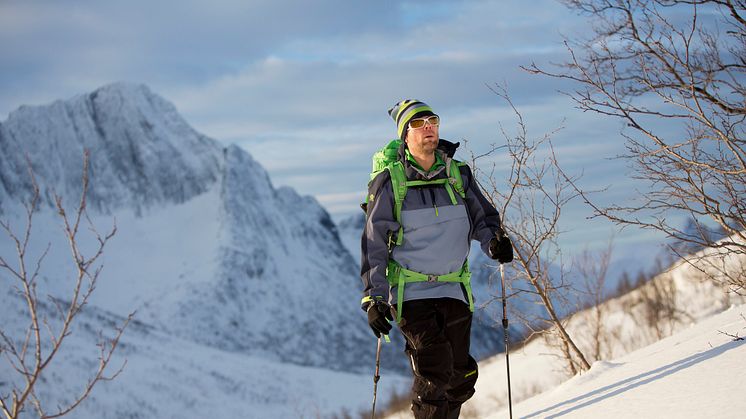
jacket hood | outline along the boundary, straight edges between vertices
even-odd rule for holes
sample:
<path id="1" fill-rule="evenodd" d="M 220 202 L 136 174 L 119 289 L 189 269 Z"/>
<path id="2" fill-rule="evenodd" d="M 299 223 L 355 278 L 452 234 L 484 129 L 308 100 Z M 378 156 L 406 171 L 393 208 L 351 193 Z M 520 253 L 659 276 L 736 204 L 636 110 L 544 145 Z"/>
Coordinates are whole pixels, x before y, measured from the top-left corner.
<path id="1" fill-rule="evenodd" d="M 443 139 L 439 139 L 439 143 L 437 149 L 443 151 L 447 157 L 452 158 L 460 144 L 460 142 L 453 143 L 447 140 Z"/>

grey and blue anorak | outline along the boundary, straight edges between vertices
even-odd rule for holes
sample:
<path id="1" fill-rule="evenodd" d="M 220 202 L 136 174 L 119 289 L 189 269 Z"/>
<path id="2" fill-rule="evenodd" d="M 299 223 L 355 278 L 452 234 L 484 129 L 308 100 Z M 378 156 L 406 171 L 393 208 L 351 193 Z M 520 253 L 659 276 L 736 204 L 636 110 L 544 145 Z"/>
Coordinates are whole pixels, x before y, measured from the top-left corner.
<path id="1" fill-rule="evenodd" d="M 362 237 L 362 264 L 361 275 L 364 286 L 364 297 L 387 300 L 393 307 L 397 302 L 396 285 L 390 286 L 385 274 L 390 257 L 405 269 L 428 275 L 444 275 L 461 270 L 469 254 L 471 240 L 479 241 L 483 251 L 488 254 L 489 243 L 500 227 L 499 214 L 484 196 L 474 180 L 470 167 L 461 164 L 460 169 L 465 198 L 455 193 L 457 202 L 454 206 L 444 185 L 410 186 L 403 201 L 401 215 L 401 226 L 404 230 L 402 245 L 394 246 L 389 255 L 389 238 L 401 228 L 394 215 L 394 198 L 389 170 L 382 171 L 369 183 L 367 217 Z M 423 170 L 416 162 L 404 145 L 399 151 L 399 158 L 403 163 L 407 180 L 430 180 L 448 177 L 446 171 L 448 156 L 452 156 L 457 146 L 441 139 L 436 154 L 436 162 L 429 171 Z M 432 298 L 452 298 L 467 302 L 462 284 L 450 282 L 417 282 L 405 284 L 403 301 Z"/>

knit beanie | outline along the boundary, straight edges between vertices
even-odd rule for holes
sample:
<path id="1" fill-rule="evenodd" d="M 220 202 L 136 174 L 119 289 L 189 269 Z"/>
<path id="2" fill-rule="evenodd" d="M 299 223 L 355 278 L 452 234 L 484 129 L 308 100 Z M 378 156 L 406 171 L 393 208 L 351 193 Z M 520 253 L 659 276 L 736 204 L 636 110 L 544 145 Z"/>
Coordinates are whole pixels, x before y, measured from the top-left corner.
<path id="1" fill-rule="evenodd" d="M 389 115 L 393 118 L 397 125 L 397 132 L 400 139 L 405 140 L 408 125 L 411 120 L 425 116 L 436 115 L 430 107 L 424 103 L 413 99 L 408 99 L 399 102 L 390 109 L 388 111 Z"/>

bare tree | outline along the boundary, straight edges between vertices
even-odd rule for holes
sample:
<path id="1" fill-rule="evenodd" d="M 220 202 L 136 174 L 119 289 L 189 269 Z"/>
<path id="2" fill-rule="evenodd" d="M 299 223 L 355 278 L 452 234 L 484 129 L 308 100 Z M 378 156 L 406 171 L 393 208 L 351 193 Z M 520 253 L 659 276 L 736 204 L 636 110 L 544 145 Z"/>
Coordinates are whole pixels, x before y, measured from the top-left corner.
<path id="1" fill-rule="evenodd" d="M 654 339 L 659 340 L 671 333 L 676 322 L 680 321 L 683 313 L 676 300 L 677 293 L 675 283 L 670 275 L 664 273 L 653 280 L 649 281 L 639 288 L 637 293 L 634 295 L 635 299 L 634 305 L 640 305 L 642 309 L 640 313 L 640 324 L 644 324 L 655 333 Z"/>
<path id="2" fill-rule="evenodd" d="M 589 309 L 589 323 L 591 351 L 588 355 L 593 361 L 604 359 L 612 355 L 611 349 L 608 345 L 609 334 L 605 326 L 605 319 L 609 306 L 603 303 L 608 299 L 608 294 L 605 289 L 607 280 L 607 276 L 613 249 L 613 242 L 610 240 L 606 248 L 598 252 L 587 250 L 583 251 L 576 259 L 574 265 L 582 280 L 580 295 L 586 297 L 582 304 Z"/>
<path id="3" fill-rule="evenodd" d="M 84 154 L 81 197 L 74 214 L 67 214 L 62 198 L 55 194 L 55 204 L 69 248 L 75 275 L 70 282 L 70 295 L 68 301 L 50 295 L 45 299 L 39 297 L 39 279 L 44 261 L 50 249 L 51 243 L 38 258 L 31 257 L 29 245 L 33 235 L 34 214 L 38 210 L 40 191 L 30 163 L 28 163 L 33 192 L 30 202 L 25 203 L 25 225 L 20 233 L 15 231 L 9 221 L 1 221 L 0 225 L 15 247 L 15 264 L 0 254 L 0 271 L 6 274 L 0 279 L 15 290 L 14 294 L 23 300 L 29 326 L 19 335 L 0 329 L 0 351 L 16 376 L 3 383 L 9 386 L 9 394 L 0 394 L 0 410 L 6 419 L 18 419 L 25 410 L 33 410 L 40 418 L 49 419 L 66 415 L 79 406 L 90 394 L 95 385 L 100 382 L 113 379 L 124 369 L 124 365 L 108 376 L 106 372 L 123 332 L 133 317 L 134 312 L 116 329 L 113 337 L 98 343 L 100 352 L 97 369 L 83 386 L 78 395 L 66 400 L 72 400 L 64 405 L 49 406 L 38 394 L 38 384 L 44 380 L 45 373 L 55 361 L 67 337 L 71 335 L 73 325 L 92 295 L 103 267 L 99 260 L 106 245 L 116 232 L 115 225 L 103 236 L 98 233 L 86 210 L 86 199 L 88 188 L 88 167 L 89 155 L 87 150 Z M 80 234 L 86 223 L 98 243 L 90 256 L 84 255 L 80 245 Z"/>
<path id="4" fill-rule="evenodd" d="M 585 356 L 575 343 L 566 328 L 567 319 L 562 316 L 570 311 L 567 307 L 571 304 L 567 294 L 572 291 L 567 279 L 561 250 L 557 240 L 561 233 L 558 224 L 564 207 L 578 195 L 571 182 L 561 175 L 551 142 L 551 132 L 536 140 L 528 139 L 526 124 L 504 88 L 497 86 L 492 90 L 507 102 L 514 112 L 518 122 L 518 133 L 512 136 L 503 130 L 511 166 L 506 185 L 497 180 L 494 164 L 489 172 L 479 168 L 478 160 L 494 153 L 497 148 L 481 155 L 471 157 L 476 178 L 486 179 L 487 184 L 481 185 L 504 218 L 503 227 L 512 239 L 516 255 L 515 260 L 506 271 L 514 274 L 513 284 L 527 284 L 526 289 L 516 288 L 510 297 L 526 298 L 533 303 L 541 305 L 543 314 L 525 316 L 521 313 L 516 313 L 533 335 L 542 335 L 551 343 L 557 344 L 567 362 L 568 369 L 572 374 L 591 368 Z M 560 267 L 559 272 L 550 272 L 552 265 Z"/>
<path id="5" fill-rule="evenodd" d="M 570 59 L 552 71 L 533 64 L 526 69 L 533 73 L 574 81 L 579 88 L 568 94 L 581 110 L 623 120 L 627 151 L 624 156 L 634 164 L 636 177 L 648 183 L 650 190 L 639 194 L 639 202 L 603 207 L 590 203 L 597 214 L 624 226 L 633 225 L 662 232 L 675 242 L 717 249 L 726 254 L 746 254 L 746 144 L 744 136 L 746 117 L 746 89 L 743 84 L 746 67 L 746 0 L 563 0 L 569 7 L 589 17 L 593 25 L 592 35 L 586 39 L 566 40 Z M 739 270 L 735 272 L 720 272 L 720 280 L 735 292 L 746 293 L 746 272 Z M 685 228 L 681 222 L 686 216 L 694 220 L 694 228 Z M 715 230 L 722 230 L 728 237 L 722 240 L 713 240 Z M 692 265 L 702 270 L 702 260 L 689 258 Z"/>

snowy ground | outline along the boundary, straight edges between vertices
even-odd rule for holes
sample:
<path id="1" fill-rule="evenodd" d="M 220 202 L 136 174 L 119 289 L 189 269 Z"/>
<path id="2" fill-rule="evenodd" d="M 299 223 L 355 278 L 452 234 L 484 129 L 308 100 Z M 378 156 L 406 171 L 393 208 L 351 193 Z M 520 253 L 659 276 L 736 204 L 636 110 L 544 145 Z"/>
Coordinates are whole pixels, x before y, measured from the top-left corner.
<path id="1" fill-rule="evenodd" d="M 746 418 L 746 400 L 743 396 L 742 381 L 746 373 L 746 342 L 723 334 L 746 336 L 746 305 L 740 305 L 714 316 L 672 336 L 610 362 L 600 361 L 594 364 L 589 372 L 575 377 L 554 389 L 515 405 L 513 416 L 524 418 L 550 418 L 561 417 L 584 418 L 703 418 Z M 509 417 L 505 410 L 487 417 L 493 419 Z"/>
<path id="2" fill-rule="evenodd" d="M 333 417 L 344 412 L 352 414 L 370 408 L 373 386 L 373 365 L 369 366 L 372 373 L 366 375 L 333 371 L 322 368 L 300 366 L 236 352 L 226 351 L 177 337 L 143 323 L 131 323 L 123 336 L 106 375 L 110 375 L 126 362 L 124 369 L 114 381 L 100 382 L 86 401 L 71 414 L 72 418 L 119 419 L 174 419 L 187 417 L 238 418 L 316 419 Z M 90 378 L 97 367 L 98 348 L 94 344 L 102 324 L 121 324 L 122 318 L 90 306 L 77 320 L 73 334 L 68 337 L 53 364 L 46 370 L 43 381 L 36 385 L 37 394 L 49 408 L 58 404 L 65 405 L 81 393 L 83 384 Z M 386 403 L 395 389 L 405 390 L 407 378 L 385 373 L 386 389 L 379 390 L 379 402 Z M 4 360 L 0 364 L 0 393 L 6 393 L 11 382 L 21 389 L 21 379 Z M 10 299 L 6 293 L 0 291 L 0 307 L 18 310 L 19 299 Z M 308 345 L 327 345 L 321 336 L 309 337 Z M 3 324 L 14 335 L 25 323 Z M 22 418 L 31 418 L 35 413 L 30 409 Z"/>
<path id="3" fill-rule="evenodd" d="M 74 418 L 117 419 L 125 418 L 160 419 L 189 417 L 236 418 L 319 419 L 369 409 L 372 401 L 374 358 L 361 355 L 362 374 L 280 362 L 275 357 L 261 355 L 273 349 L 231 350 L 197 342 L 174 332 L 178 325 L 155 321 L 159 312 L 185 299 L 189 284 L 210 286 L 216 280 L 217 252 L 227 242 L 218 237 L 217 188 L 184 204 L 155 208 L 138 216 L 124 210 L 115 214 L 119 232 L 108 245 L 102 276 L 91 301 L 74 325 L 73 331 L 37 386 L 38 395 L 51 406 L 67 403 L 80 394 L 82 386 L 97 368 L 99 331 L 109 335 L 129 312 L 137 310 L 135 318 L 123 335 L 108 372 L 112 373 L 126 361 L 125 370 L 113 381 L 99 383 L 85 402 L 70 415 Z M 51 242 L 39 283 L 39 293 L 70 297 L 70 273 L 69 252 L 54 214 L 42 211 L 35 214 L 29 260 L 35 261 Z M 28 323 L 24 302 L 13 291 L 13 283 L 4 271 L 0 273 L 0 329 L 11 336 L 23 337 Z M 318 334 L 300 334 L 304 344 L 302 350 L 309 353 L 335 351 L 344 343 L 337 339 L 357 318 L 348 314 L 349 322 L 333 325 L 327 316 L 319 324 Z M 384 405 L 395 390 L 404 391 L 408 384 L 407 378 L 384 370 L 378 401 Z M 11 367 L 3 352 L 0 356 L 0 395 L 7 396 L 12 383 L 20 386 L 21 377 Z M 206 310 L 227 318 L 230 307 L 205 301 L 202 306 L 189 307 L 191 311 Z M 11 260 L 15 251 L 13 242 L 0 233 L 0 254 Z M 114 216 L 93 216 L 94 224 L 104 230 L 112 225 Z M 26 223 L 8 211 L 3 216 L 19 231 Z M 373 352 L 376 341 L 363 321 L 360 325 Z M 90 253 L 92 238 L 83 232 L 79 237 L 85 251 Z M 271 327 L 295 330 L 297 323 L 276 324 Z M 358 315 L 357 299 L 348 299 L 354 306 L 349 313 Z M 197 328 L 198 333 L 216 333 L 214 329 Z M 251 318 L 258 326 L 263 327 L 261 319 Z"/>
<path id="4" fill-rule="evenodd" d="M 746 340 L 735 340 L 729 335 L 746 337 L 746 305 L 738 305 L 698 323 L 674 335 L 614 360 L 595 362 L 590 371 L 572 378 L 550 390 L 518 403 L 514 402 L 513 418 L 665 418 L 746 418 L 746 400 L 743 396 L 742 381 L 746 373 Z M 500 392 L 501 404 L 506 405 L 504 355 L 490 366 L 480 379 L 476 397 L 464 407 L 462 418 L 500 419 L 509 417 L 507 408 L 490 411 Z M 515 384 L 528 375 L 539 378 L 547 371 L 551 376 L 552 366 L 530 361 L 538 358 L 522 351 L 511 365 L 511 374 L 515 391 Z M 410 412 L 402 412 L 389 418 L 411 418 Z M 518 389 L 519 394 L 526 389 Z"/>

